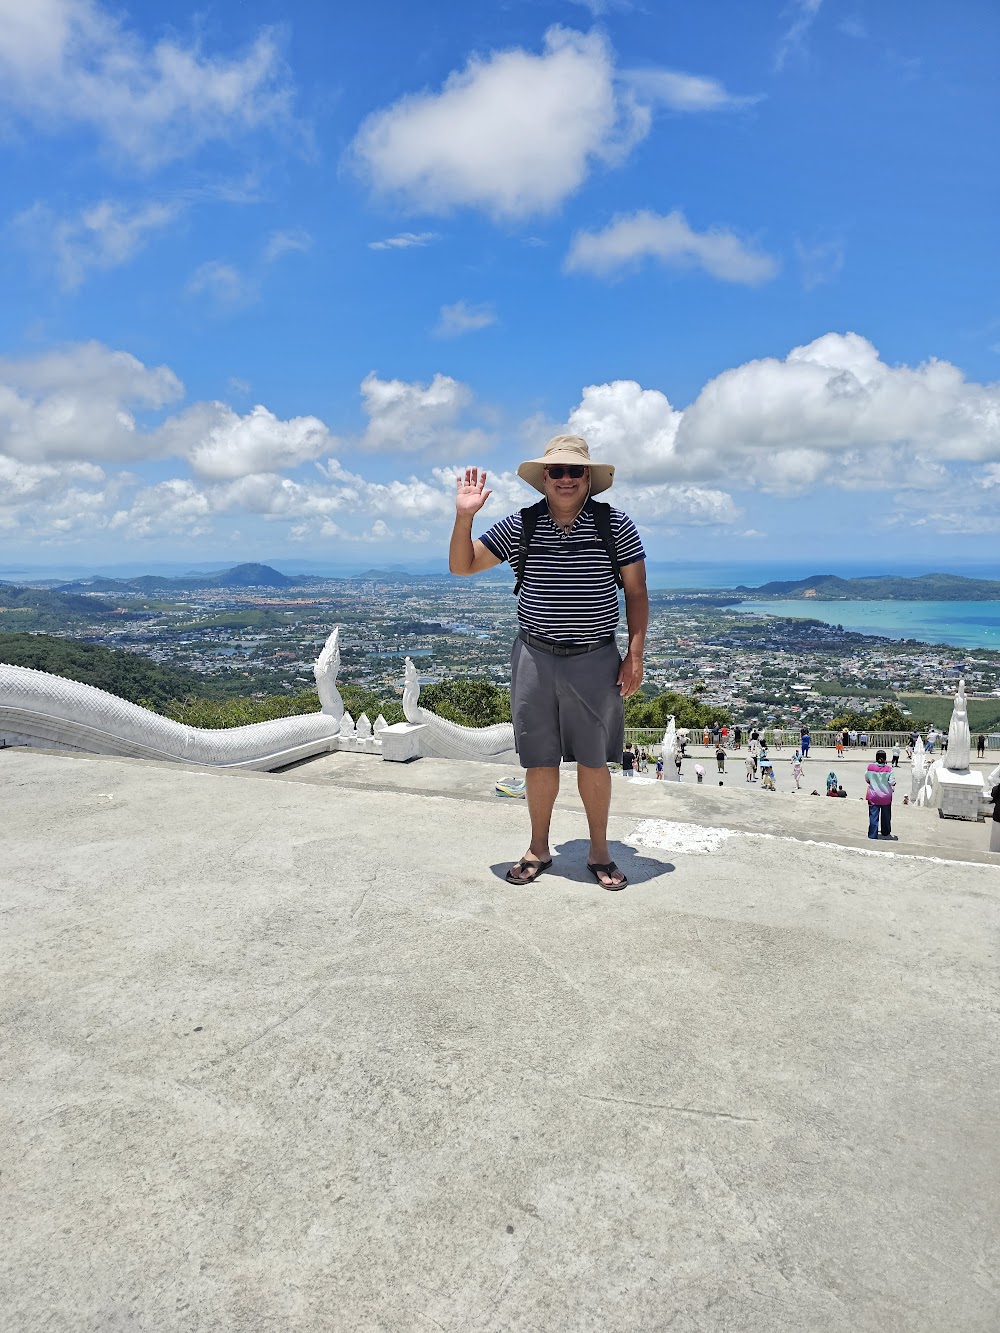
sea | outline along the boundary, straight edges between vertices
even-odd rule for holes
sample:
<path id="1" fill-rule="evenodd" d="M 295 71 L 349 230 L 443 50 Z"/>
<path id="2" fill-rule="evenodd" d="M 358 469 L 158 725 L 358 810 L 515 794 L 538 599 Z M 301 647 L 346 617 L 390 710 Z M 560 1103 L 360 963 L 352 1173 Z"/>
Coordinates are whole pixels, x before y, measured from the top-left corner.
<path id="1" fill-rule="evenodd" d="M 796 599 L 777 601 L 742 602 L 738 609 L 750 613 L 811 618 L 856 632 L 968 648 L 1000 648 L 1000 601 L 821 601 Z M 927 562 L 912 565 L 895 561 L 886 571 L 865 565 L 837 561 L 828 570 L 810 561 L 807 573 L 802 562 L 724 564 L 691 562 L 651 563 L 649 586 L 658 589 L 755 587 L 771 581 L 797 579 L 819 573 L 834 573 L 849 578 L 885 572 L 908 577 L 933 572 Z M 1000 579 L 1000 566 L 993 562 L 948 566 L 946 572 L 981 578 Z"/>
<path id="2" fill-rule="evenodd" d="M 737 609 L 742 612 L 781 616 L 806 617 L 841 626 L 846 630 L 896 639 L 910 638 L 929 643 L 947 644 L 963 648 L 985 648 L 1000 649 L 1000 601 L 909 601 L 889 600 L 865 602 L 796 600 L 742 602 Z"/>

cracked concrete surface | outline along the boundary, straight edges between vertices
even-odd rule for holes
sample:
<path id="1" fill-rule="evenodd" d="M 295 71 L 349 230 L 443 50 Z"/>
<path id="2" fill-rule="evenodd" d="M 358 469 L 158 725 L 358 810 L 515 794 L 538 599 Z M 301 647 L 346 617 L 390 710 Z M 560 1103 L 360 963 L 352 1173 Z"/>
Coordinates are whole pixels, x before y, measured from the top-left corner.
<path id="1" fill-rule="evenodd" d="M 378 765 L 366 760 L 250 778 L 124 761 L 12 752 L 0 756 L 4 875 L 0 898 L 4 1077 L 0 1086 L 0 1278 L 6 1325 L 18 1333 L 71 1330 L 531 1330 L 995 1333 L 999 1303 L 997 943 L 1000 869 L 981 854 L 983 827 L 955 829 L 912 811 L 894 851 L 944 852 L 946 862 L 848 855 L 857 811 L 743 801 L 728 792 L 614 790 L 613 855 L 632 880 L 624 894 L 606 894 L 585 872 L 585 820 L 569 793 L 556 809 L 554 869 L 525 890 L 501 878 L 526 841 L 524 803 L 484 799 L 490 766 Z M 709 854 L 627 843 L 642 818 L 736 828 Z"/>

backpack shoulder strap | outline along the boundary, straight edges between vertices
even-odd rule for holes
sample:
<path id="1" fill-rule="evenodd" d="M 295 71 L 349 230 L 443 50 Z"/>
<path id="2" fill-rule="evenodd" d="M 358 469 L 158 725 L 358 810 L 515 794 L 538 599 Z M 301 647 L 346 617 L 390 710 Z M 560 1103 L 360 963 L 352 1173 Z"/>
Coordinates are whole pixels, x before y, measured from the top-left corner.
<path id="1" fill-rule="evenodd" d="M 521 524 L 515 570 L 515 583 L 513 592 L 515 596 L 519 593 L 523 582 L 529 548 L 540 517 L 548 502 L 544 499 L 520 510 Z"/>
<path id="2" fill-rule="evenodd" d="M 593 516 L 598 535 L 609 557 L 615 582 L 619 589 L 623 588 L 623 580 L 617 555 L 616 546 L 612 529 L 611 508 L 608 504 L 590 499 L 588 505 Z"/>

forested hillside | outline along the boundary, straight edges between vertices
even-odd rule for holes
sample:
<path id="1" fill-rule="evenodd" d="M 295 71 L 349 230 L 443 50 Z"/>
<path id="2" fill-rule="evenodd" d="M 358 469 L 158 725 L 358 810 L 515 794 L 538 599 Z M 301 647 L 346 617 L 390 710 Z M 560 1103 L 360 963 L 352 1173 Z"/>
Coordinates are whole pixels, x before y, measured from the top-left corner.
<path id="1" fill-rule="evenodd" d="M 6 634 L 0 634 L 0 662 L 36 669 L 94 686 L 129 701 L 160 709 L 171 701 L 207 692 L 212 686 L 205 678 L 189 671 L 160 665 L 140 655 L 123 651 L 114 651 L 44 634 Z"/>
<path id="2" fill-rule="evenodd" d="M 0 632 L 9 633 L 35 630 L 39 631 L 64 629 L 70 626 L 89 624 L 109 614 L 107 604 L 79 595 L 0 583 Z"/>

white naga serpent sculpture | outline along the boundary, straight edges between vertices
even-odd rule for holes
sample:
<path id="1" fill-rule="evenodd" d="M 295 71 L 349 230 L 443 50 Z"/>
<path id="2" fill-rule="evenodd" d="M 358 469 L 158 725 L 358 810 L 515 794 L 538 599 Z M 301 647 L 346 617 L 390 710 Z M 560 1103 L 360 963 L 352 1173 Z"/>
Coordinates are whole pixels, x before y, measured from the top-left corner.
<path id="1" fill-rule="evenodd" d="M 407 722 L 423 726 L 425 730 L 420 741 L 422 754 L 432 757 L 459 759 L 484 759 L 514 751 L 514 734 L 512 724 L 504 723 L 482 728 L 470 728 L 449 721 L 418 705 L 420 686 L 417 670 L 408 656 L 405 661 L 403 711 Z"/>
<path id="2" fill-rule="evenodd" d="M 182 724 L 96 688 L 41 671 L 0 663 L 0 732 L 23 742 L 129 757 L 177 761 L 228 768 L 271 770 L 317 753 L 337 748 L 344 708 L 336 683 L 340 664 L 339 627 L 328 638 L 313 668 L 322 709 L 315 713 L 282 718 L 241 727 L 207 730 Z"/>

